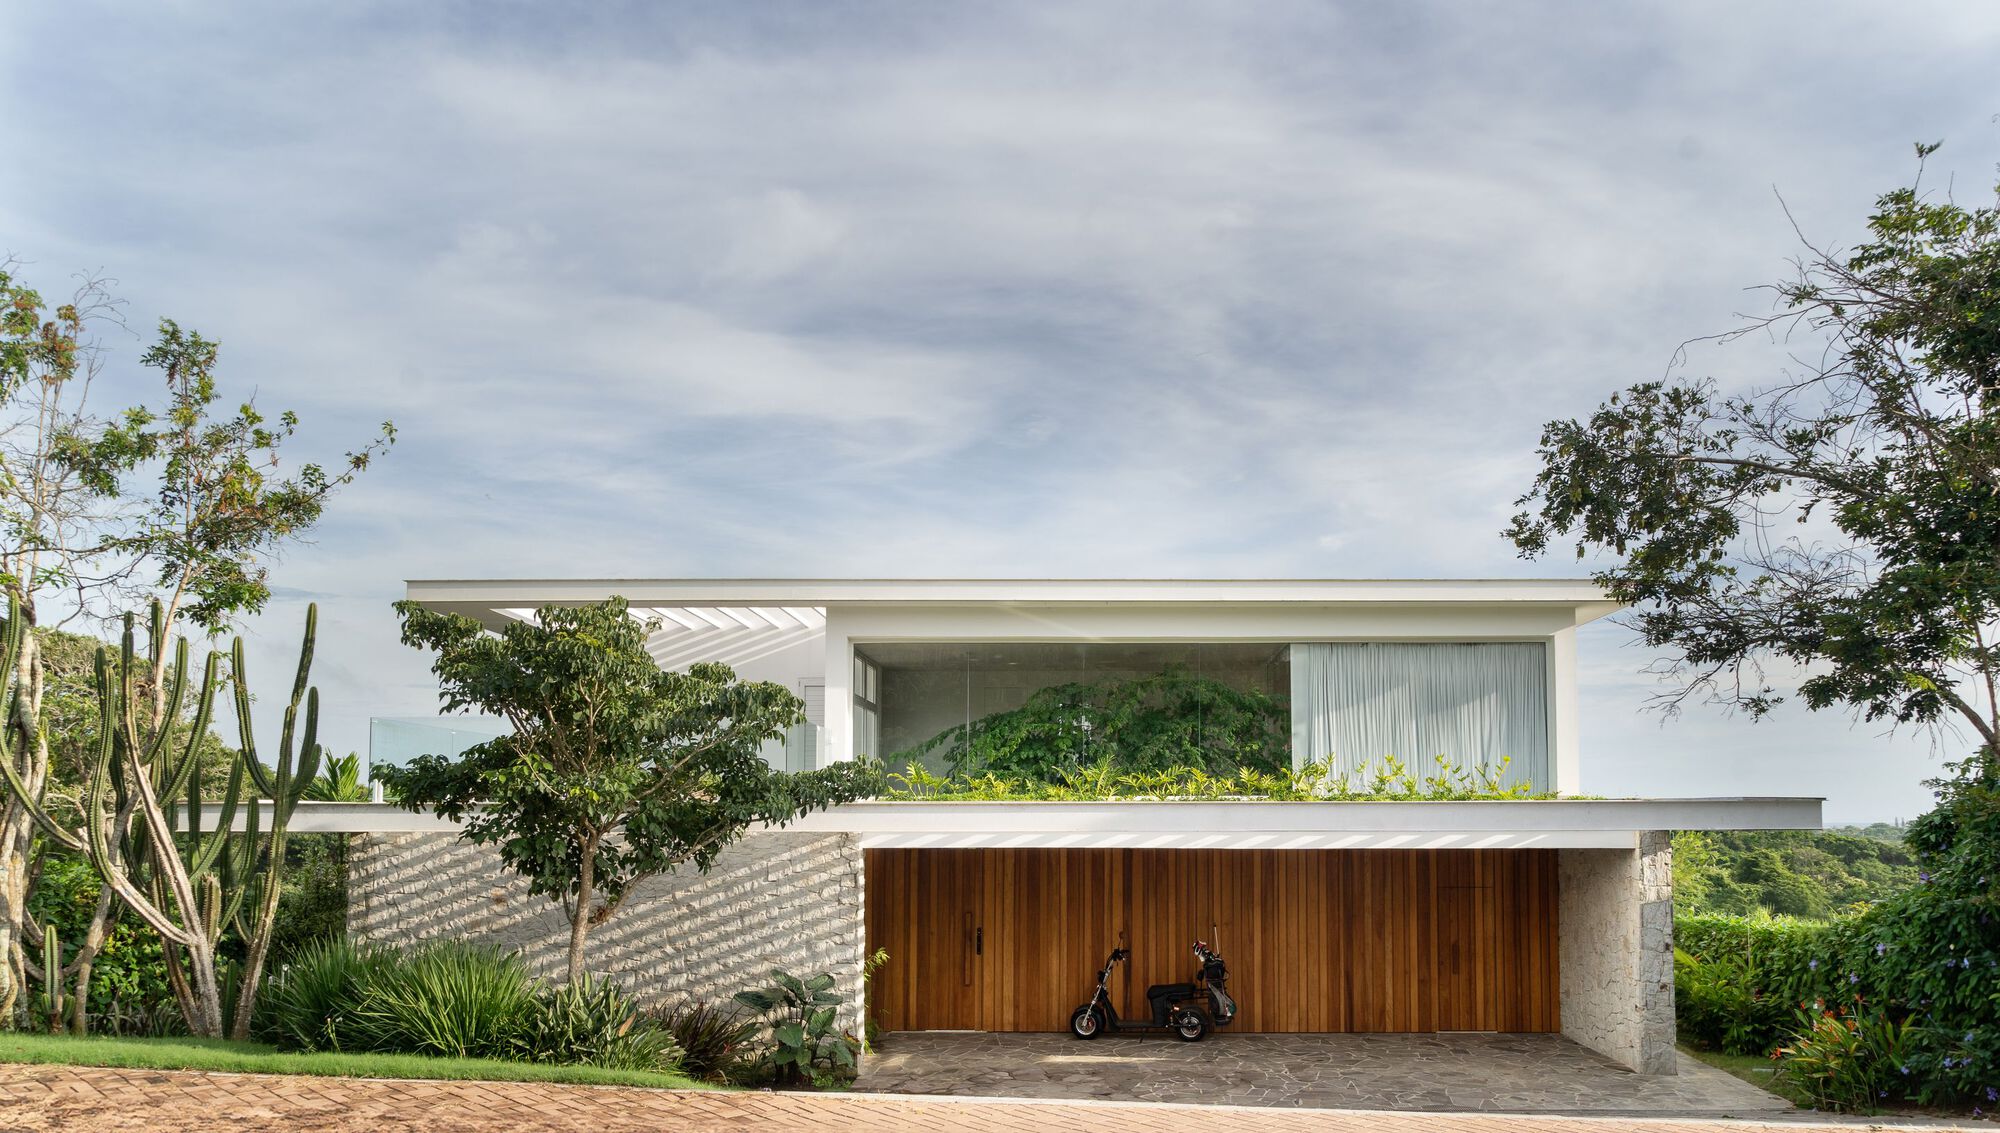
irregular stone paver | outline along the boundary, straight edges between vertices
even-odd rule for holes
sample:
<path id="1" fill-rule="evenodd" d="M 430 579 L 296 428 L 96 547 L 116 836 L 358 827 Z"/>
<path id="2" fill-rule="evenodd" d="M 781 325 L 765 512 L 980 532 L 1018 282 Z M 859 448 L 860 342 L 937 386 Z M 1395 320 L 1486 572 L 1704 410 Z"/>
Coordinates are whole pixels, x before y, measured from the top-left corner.
<path id="1" fill-rule="evenodd" d="M 1064 1035 L 927 1032 L 891 1034 L 867 1061 L 858 1088 L 877 1092 L 990 1097 L 1137 1101 L 1284 1107 L 1548 1114 L 1766 1116 L 1792 1109 L 1785 1100 L 1683 1054 L 1677 1075 L 1638 1075 L 1560 1035 L 1457 1033 L 1396 1035 L 1276 1034 L 1218 1035 L 1196 1044 L 1161 1036 L 1109 1035 L 1086 1043 Z"/>
<path id="2" fill-rule="evenodd" d="M 756 1130 L 777 1133 L 981 1133 L 1016 1129 L 1084 1128 L 1105 1133 L 1364 1133 L 1613 1133 L 1624 1129 L 1650 1133 L 1805 1133 L 1814 1129 L 1853 1131 L 1862 1122 L 1767 1123 L 1698 1118 L 1621 1118 L 1255 1109 L 1239 1107 L 922 1098 L 861 1094 L 790 1094 L 650 1090 L 513 1083 L 390 1081 L 0 1064 L 0 1129 L 96 1133 L 253 1129 L 275 1133 L 358 1133 L 405 1129 L 446 1130 L 450 1133 L 620 1133 L 663 1130 Z M 1919 1123 L 1908 1128 L 1955 1128 Z"/>

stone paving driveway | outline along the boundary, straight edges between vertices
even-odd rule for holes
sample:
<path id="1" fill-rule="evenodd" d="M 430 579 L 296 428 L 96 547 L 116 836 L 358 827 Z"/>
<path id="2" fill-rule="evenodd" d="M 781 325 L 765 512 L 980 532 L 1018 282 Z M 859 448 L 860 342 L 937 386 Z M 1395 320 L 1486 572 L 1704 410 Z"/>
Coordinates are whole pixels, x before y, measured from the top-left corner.
<path id="1" fill-rule="evenodd" d="M 843 1095 L 696 1092 L 500 1083 L 392 1081 L 80 1068 L 0 1064 L 0 1129 L 108 1133 L 256 1130 L 260 1133 L 379 1133 L 391 1130 L 442 1130 L 454 1133 L 653 1133 L 664 1130 L 755 1130 L 766 1133 L 989 1133 L 1006 1130 L 1088 1129 L 1096 1133 L 1581 1133 L 1802 1133 L 1816 1129 L 1852 1133 L 1856 1124 L 1773 1124 L 1697 1118 L 1595 1118 L 1198 1107 L 1124 1103 L 1037 1102 Z"/>
<path id="2" fill-rule="evenodd" d="M 1319 1108 L 1549 1114 L 1763 1116 L 1791 1110 L 1785 1100 L 1683 1055 L 1677 1076 L 1646 1076 L 1633 1073 L 1570 1040 L 1555 1034 L 1218 1035 L 1196 1044 L 1162 1036 L 1108 1035 L 1088 1043 L 1060 1035 L 923 1032 L 891 1034 L 868 1060 L 858 1088 L 877 1092 L 1019 1098 L 1108 1100 Z"/>

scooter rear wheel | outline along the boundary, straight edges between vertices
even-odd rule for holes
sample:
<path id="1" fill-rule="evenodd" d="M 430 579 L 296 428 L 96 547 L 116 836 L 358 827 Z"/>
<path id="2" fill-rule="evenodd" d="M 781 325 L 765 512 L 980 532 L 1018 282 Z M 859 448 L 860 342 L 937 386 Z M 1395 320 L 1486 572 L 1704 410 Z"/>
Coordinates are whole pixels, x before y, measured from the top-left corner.
<path id="1" fill-rule="evenodd" d="M 1076 1009 L 1070 1020 L 1070 1031 L 1075 1038 L 1087 1040 L 1097 1038 L 1105 1030 L 1105 1020 L 1103 1015 L 1095 1006 L 1085 1005 Z"/>
<path id="2" fill-rule="evenodd" d="M 1178 1038 L 1186 1042 L 1200 1042 L 1208 1033 L 1210 1028 L 1206 1019 L 1196 1011 L 1183 1011 L 1173 1022 L 1173 1029 Z"/>

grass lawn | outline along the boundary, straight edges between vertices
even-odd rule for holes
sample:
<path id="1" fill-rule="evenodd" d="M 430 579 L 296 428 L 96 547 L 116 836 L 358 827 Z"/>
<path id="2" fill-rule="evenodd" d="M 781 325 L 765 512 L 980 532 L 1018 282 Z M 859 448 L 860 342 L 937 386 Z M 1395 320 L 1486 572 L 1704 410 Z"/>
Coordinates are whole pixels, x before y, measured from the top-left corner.
<path id="1" fill-rule="evenodd" d="M 1799 1099 L 1783 1087 L 1783 1083 L 1776 1080 L 1776 1063 L 1766 1056 L 1738 1055 L 1699 1049 L 1684 1045 L 1680 1049 L 1690 1056 L 1797 1104 L 1802 1104 Z"/>
<path id="2" fill-rule="evenodd" d="M 195 1038 L 116 1038 L 0 1033 L 0 1062 L 176 1070 L 197 1070 L 368 1078 L 478 1080 L 704 1089 L 715 1088 L 676 1074 L 476 1059 L 435 1058 L 418 1055 L 284 1052 L 266 1044 Z"/>

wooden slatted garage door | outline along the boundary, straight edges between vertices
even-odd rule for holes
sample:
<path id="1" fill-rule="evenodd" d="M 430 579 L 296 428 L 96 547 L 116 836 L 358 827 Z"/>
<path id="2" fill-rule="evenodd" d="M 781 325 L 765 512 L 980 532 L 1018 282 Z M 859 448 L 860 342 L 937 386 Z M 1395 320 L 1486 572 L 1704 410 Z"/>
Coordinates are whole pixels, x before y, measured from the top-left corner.
<path id="1" fill-rule="evenodd" d="M 1231 965 L 1231 989 L 1242 1010 L 1232 1030 L 1266 1032 L 1557 1031 L 1556 854 L 1547 850 L 1279 851 L 968 849 L 866 851 L 868 945 L 891 956 L 871 985 L 871 1011 L 889 1030 L 1061 1031 L 1120 935 L 1133 954 L 1112 987 L 1121 1010 L 1140 1011 L 1146 985 L 1191 978 L 1193 939 L 1216 942 Z"/>

